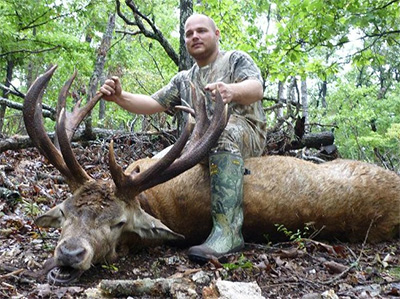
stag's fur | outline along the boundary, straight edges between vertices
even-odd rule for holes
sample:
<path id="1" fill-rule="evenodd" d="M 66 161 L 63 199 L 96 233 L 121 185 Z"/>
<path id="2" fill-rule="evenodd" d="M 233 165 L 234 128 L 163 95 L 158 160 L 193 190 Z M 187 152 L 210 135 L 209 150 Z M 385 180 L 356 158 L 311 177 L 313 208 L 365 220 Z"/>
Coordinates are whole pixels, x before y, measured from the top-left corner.
<path id="1" fill-rule="evenodd" d="M 368 237 L 368 241 L 373 242 L 388 240 L 394 237 L 399 237 L 400 221 L 400 177 L 394 173 L 373 165 L 357 161 L 339 160 L 318 165 L 296 158 L 277 156 L 246 159 L 245 165 L 251 174 L 245 176 L 244 189 L 244 206 L 245 218 L 243 232 L 246 241 L 257 241 L 278 240 L 280 236 L 276 229 L 276 224 L 281 224 L 290 230 L 302 229 L 307 225 L 311 225 L 317 230 L 322 229 L 318 237 L 354 241 L 360 241 Z M 165 183 L 146 190 L 130 200 L 120 198 L 113 183 L 109 181 L 90 181 L 75 191 L 74 195 L 38 219 L 37 223 L 42 226 L 64 227 L 55 252 L 55 263 L 60 266 L 67 266 L 75 269 L 86 270 L 94 263 L 115 259 L 117 244 L 129 244 L 131 249 L 143 247 L 148 240 L 166 241 L 172 239 L 178 239 L 180 245 L 198 244 L 206 238 L 211 228 L 209 185 L 208 168 L 200 164 Z M 124 172 L 128 174 L 139 165 L 142 171 L 155 163 L 150 159 L 144 159 L 134 163 Z M 182 234 L 186 239 L 179 238 Z"/>
<path id="2" fill-rule="evenodd" d="M 250 170 L 250 175 L 245 175 L 244 196 L 244 206 L 245 218 L 243 230 L 246 241 L 266 241 L 265 236 L 269 235 L 273 240 L 279 237 L 275 224 L 281 224 L 291 230 L 303 229 L 310 224 L 317 229 L 323 228 L 319 238 L 337 238 L 342 240 L 359 241 L 364 239 L 370 226 L 368 240 L 372 242 L 387 240 L 399 235 L 400 217 L 400 177 L 394 173 L 373 165 L 357 161 L 339 160 L 318 165 L 296 158 L 277 156 L 246 159 L 245 167 Z M 209 186 L 209 178 L 204 166 L 199 165 L 165 184 L 157 186 L 144 192 L 140 197 L 143 207 L 174 231 L 184 235 L 188 243 L 198 243 L 206 237 L 211 229 Z M 141 160 L 140 165 L 151 163 L 151 161 Z"/>

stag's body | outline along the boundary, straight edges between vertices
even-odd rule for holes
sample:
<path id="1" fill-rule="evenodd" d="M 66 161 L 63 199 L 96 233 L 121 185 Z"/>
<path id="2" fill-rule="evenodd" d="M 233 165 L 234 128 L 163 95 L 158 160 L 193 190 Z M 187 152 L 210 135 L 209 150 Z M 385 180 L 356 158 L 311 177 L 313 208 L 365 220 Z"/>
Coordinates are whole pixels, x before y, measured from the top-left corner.
<path id="1" fill-rule="evenodd" d="M 184 131 L 170 151 L 159 161 L 148 159 L 135 162 L 124 171 L 116 164 L 112 142 L 109 149 L 109 162 L 112 181 L 94 180 L 77 161 L 70 144 L 73 133 L 87 113 L 91 110 L 101 96 L 97 95 L 83 108 L 75 107 L 72 114 L 67 114 L 64 108 L 67 93 L 74 77 L 67 81 L 59 97 L 59 115 L 56 128 L 57 140 L 54 145 L 46 134 L 43 124 L 41 105 L 43 92 L 54 71 L 54 67 L 37 79 L 27 93 L 24 104 L 24 119 L 28 133 L 39 150 L 64 175 L 73 195 L 38 218 L 36 222 L 39 226 L 63 228 L 49 273 L 52 283 L 68 283 L 93 264 L 114 259 L 117 255 L 118 244 L 124 245 L 130 243 L 131 247 L 142 247 L 146 240 L 166 241 L 179 239 L 181 244 L 198 244 L 206 238 L 211 228 L 209 181 L 209 170 L 199 163 L 210 151 L 224 129 L 227 118 L 227 108 L 217 92 L 212 121 L 208 120 L 203 102 L 195 101 L 197 122 L 188 149 L 181 154 L 190 135 L 190 121 Z M 244 189 L 244 222 L 243 233 L 246 241 L 268 241 L 277 237 L 276 224 L 283 225 L 290 230 L 302 229 L 308 224 L 321 231 L 319 237 L 336 238 L 353 241 L 363 240 L 376 241 L 386 240 L 398 236 L 400 223 L 400 178 L 396 174 L 373 165 L 355 161 L 340 160 L 318 165 L 295 158 L 275 156 L 248 159 L 244 165 L 251 173 L 245 176 Z"/>
<path id="2" fill-rule="evenodd" d="M 307 224 L 321 230 L 319 238 L 361 241 L 368 237 L 369 241 L 374 242 L 391 239 L 399 234 L 400 220 L 400 177 L 394 173 L 373 165 L 357 161 L 338 160 L 321 164 L 316 164 L 295 158 L 279 156 L 268 156 L 247 159 L 245 165 L 251 174 L 245 176 L 244 191 L 244 210 L 245 214 L 243 232 L 246 241 L 267 241 L 266 236 L 273 240 L 283 236 L 277 233 L 276 224 L 281 224 L 291 230 L 303 229 Z M 187 244 L 195 244 L 205 239 L 211 229 L 210 204 L 210 196 L 207 187 L 209 183 L 208 171 L 205 166 L 199 165 L 168 182 L 145 191 L 139 197 L 143 208 L 160 220 L 172 230 L 185 236 Z M 150 160 L 141 160 L 132 165 L 139 163 L 143 167 L 154 162 Z"/>
<path id="3" fill-rule="evenodd" d="M 307 224 L 320 231 L 318 238 L 337 239 L 345 241 L 362 241 L 367 237 L 370 242 L 385 241 L 399 236 L 400 222 L 400 177 L 394 173 L 377 166 L 357 161 L 338 160 L 321 164 L 316 164 L 292 157 L 276 156 L 267 156 L 247 159 L 245 165 L 251 174 L 245 176 L 244 189 L 244 208 L 245 214 L 243 232 L 246 242 L 262 242 L 278 240 L 284 236 L 277 232 L 276 224 L 283 225 L 290 230 L 304 229 Z M 203 241 L 211 229 L 210 195 L 208 191 L 209 177 L 207 166 L 199 164 L 182 174 L 164 183 L 151 188 L 128 200 L 116 195 L 115 186 L 109 181 L 89 181 L 74 192 L 72 196 L 36 220 L 40 226 L 62 226 L 63 230 L 55 252 L 55 265 L 69 267 L 79 271 L 89 269 L 92 264 L 112 260 L 118 256 L 117 248 L 124 248 L 126 253 L 127 246 L 134 250 L 171 240 L 180 246 L 188 246 Z M 129 174 L 138 167 L 144 171 L 156 162 L 152 159 L 145 159 L 134 162 L 124 173 Z"/>

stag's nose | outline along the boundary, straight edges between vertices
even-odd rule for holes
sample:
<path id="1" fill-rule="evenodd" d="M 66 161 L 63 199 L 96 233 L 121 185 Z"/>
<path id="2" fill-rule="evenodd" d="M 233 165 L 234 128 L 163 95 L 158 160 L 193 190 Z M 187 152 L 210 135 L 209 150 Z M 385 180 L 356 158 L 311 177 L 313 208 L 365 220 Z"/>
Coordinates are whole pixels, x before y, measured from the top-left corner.
<path id="1" fill-rule="evenodd" d="M 86 253 L 86 249 L 82 246 L 65 242 L 58 247 L 57 253 L 58 261 L 60 261 L 63 266 L 72 266 L 81 263 L 84 259 Z"/>

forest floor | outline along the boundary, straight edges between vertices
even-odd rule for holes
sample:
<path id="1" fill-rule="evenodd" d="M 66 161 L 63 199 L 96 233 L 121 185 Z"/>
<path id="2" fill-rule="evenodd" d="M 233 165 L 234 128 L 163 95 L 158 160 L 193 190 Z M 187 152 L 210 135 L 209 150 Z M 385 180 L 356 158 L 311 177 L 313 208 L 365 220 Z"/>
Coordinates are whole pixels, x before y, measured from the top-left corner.
<path id="1" fill-rule="evenodd" d="M 188 261 L 186 254 L 187 249 L 164 246 L 150 248 L 122 257 L 111 265 L 95 265 L 81 276 L 79 280 L 67 286 L 49 285 L 44 277 L 34 278 L 28 273 L 39 271 L 45 260 L 52 256 L 60 231 L 55 229 L 41 230 L 34 224 L 33 219 L 68 196 L 68 187 L 63 182 L 57 170 L 48 164 L 34 148 L 25 150 L 9 151 L 0 154 L 0 186 L 17 191 L 21 196 L 5 194 L 0 198 L 0 298 L 83 298 L 100 296 L 98 292 L 92 293 L 103 279 L 155 279 L 177 277 L 195 280 L 194 292 L 178 295 L 171 291 L 159 296 L 181 298 L 216 298 L 215 281 L 222 280 L 257 283 L 264 298 L 400 298 L 400 240 L 376 244 L 361 243 L 355 244 L 336 242 L 326 242 L 302 238 L 293 234 L 294 239 L 284 243 L 272 244 L 246 244 L 244 251 L 231 255 L 223 262 L 214 261 L 201 266 Z M 97 178 L 109 178 L 106 156 L 107 151 L 106 142 L 95 142 L 84 147 L 73 145 L 77 155 L 87 171 Z M 148 140 L 136 140 L 134 149 L 131 142 L 122 142 L 117 153 L 120 165 L 151 154 L 164 147 L 165 142 L 149 137 Z M 153 292 L 121 296 L 127 298 L 153 298 L 155 293 Z"/>

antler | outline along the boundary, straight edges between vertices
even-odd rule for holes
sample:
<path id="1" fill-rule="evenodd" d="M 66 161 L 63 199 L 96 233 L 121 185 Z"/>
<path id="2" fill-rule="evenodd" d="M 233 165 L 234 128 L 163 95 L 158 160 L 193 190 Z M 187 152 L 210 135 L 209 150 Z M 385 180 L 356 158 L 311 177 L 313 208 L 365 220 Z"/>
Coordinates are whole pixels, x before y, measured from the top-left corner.
<path id="1" fill-rule="evenodd" d="M 194 111 L 196 112 L 195 118 L 196 116 L 196 121 L 197 125 L 194 130 L 192 134 L 191 141 L 188 146 L 187 145 L 186 151 L 190 152 L 193 147 L 200 138 L 202 137 L 209 126 L 210 125 L 210 121 L 207 116 L 205 102 L 205 97 L 206 97 L 202 90 L 199 91 L 203 94 L 202 95 L 204 100 L 197 100 L 195 87 L 192 82 L 190 82 L 191 86 L 191 93 L 193 100 L 192 102 L 194 107 Z"/>
<path id="2" fill-rule="evenodd" d="M 24 122 L 29 136 L 35 145 L 39 150 L 61 173 L 65 178 L 72 191 L 76 190 L 80 186 L 91 178 L 77 161 L 71 148 L 70 141 L 77 128 L 86 115 L 88 114 L 103 94 L 98 94 L 89 101 L 83 108 L 79 108 L 80 100 L 75 106 L 72 113 L 67 115 L 65 111 L 65 104 L 69 89 L 76 75 L 76 71 L 73 75 L 65 84 L 60 93 L 58 100 L 57 122 L 56 131 L 55 146 L 51 141 L 44 129 L 42 111 L 42 99 L 44 91 L 57 66 L 54 66 L 45 73 L 36 79 L 26 94 L 23 109 Z"/>
<path id="3" fill-rule="evenodd" d="M 201 161 L 209 152 L 211 148 L 215 144 L 226 125 L 228 118 L 228 107 L 223 102 L 221 95 L 217 92 L 213 116 L 211 121 L 208 125 L 208 119 L 206 115 L 204 101 L 197 101 L 195 93 L 193 91 L 193 103 L 202 102 L 195 107 L 200 109 L 196 111 L 196 122 L 194 132 L 198 132 L 204 133 L 202 137 L 191 141 L 190 150 L 185 152 L 180 158 L 177 158 L 184 147 L 190 135 L 192 123 L 190 115 L 183 132 L 177 141 L 168 153 L 161 159 L 145 171 L 141 172 L 138 165 L 130 174 L 125 174 L 120 166 L 116 164 L 113 147 L 113 143 L 110 143 L 109 158 L 110 170 L 118 191 L 122 195 L 126 196 L 126 198 L 132 198 L 132 196 L 161 183 L 165 182 L 191 168 Z M 197 115 L 200 115 L 200 120 L 197 122 Z"/>
<path id="4" fill-rule="evenodd" d="M 101 93 L 97 93 L 94 97 L 89 100 L 84 107 L 80 107 L 82 100 L 82 98 L 77 101 L 73 108 L 72 113 L 65 110 L 66 116 L 65 124 L 65 128 L 68 140 L 70 142 L 74 134 L 79 125 L 86 116 L 93 108 L 103 95 Z M 69 90 L 77 74 L 76 70 L 69 80 L 67 80 L 62 89 L 59 95 L 57 107 L 57 119 L 59 119 L 62 109 L 66 107 L 66 99 L 68 95 Z M 57 134 L 54 143 L 58 149 L 59 148 L 58 141 L 58 132 Z M 58 121 L 57 124 L 58 127 Z"/>

